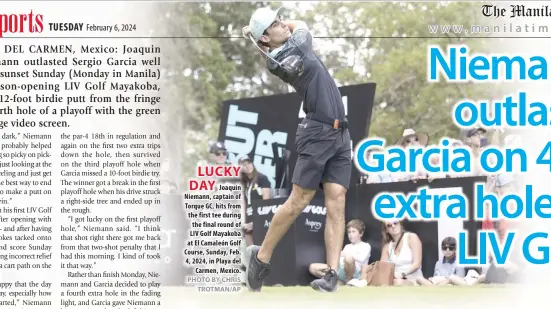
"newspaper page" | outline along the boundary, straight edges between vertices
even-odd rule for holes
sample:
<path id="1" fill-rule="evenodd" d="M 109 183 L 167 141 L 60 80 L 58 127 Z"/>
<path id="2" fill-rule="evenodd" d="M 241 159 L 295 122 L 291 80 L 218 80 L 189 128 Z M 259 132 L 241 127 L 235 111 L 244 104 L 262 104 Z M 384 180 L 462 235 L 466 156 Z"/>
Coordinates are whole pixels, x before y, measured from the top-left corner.
<path id="1" fill-rule="evenodd" d="M 181 262 L 161 253 L 172 235 L 161 227 L 169 209 L 177 206 L 166 206 L 174 176 L 163 170 L 163 165 L 172 164 L 170 140 L 178 134 L 171 134 L 163 105 L 167 90 L 163 85 L 164 68 L 161 43 L 152 41 L 151 4 L 136 5 L 123 2 L 49 2 L 5 2 L 0 16 L 1 50 L 1 133 L 2 173 L 0 189 L 2 198 L 0 217 L 2 221 L 0 305 L 6 308 L 108 308 L 143 308 L 162 305 L 161 283 L 164 264 Z"/>
<path id="2" fill-rule="evenodd" d="M 490 3 L 445 1 L 365 2 L 75 1 L 2 1 L 0 12 L 0 295 L 0 308 L 120 308 L 124 309 L 236 307 L 284 308 L 363 306 L 398 308 L 511 308 L 538 304 L 549 278 L 548 185 L 550 148 L 546 99 L 547 63 L 551 5 L 538 3 Z M 460 159 L 477 166 L 475 170 L 461 169 Z M 378 261 L 391 265 L 385 276 L 377 265 Z M 403 156 L 386 162 L 389 149 Z M 384 284 L 373 284 L 374 274 L 388 281 Z"/>

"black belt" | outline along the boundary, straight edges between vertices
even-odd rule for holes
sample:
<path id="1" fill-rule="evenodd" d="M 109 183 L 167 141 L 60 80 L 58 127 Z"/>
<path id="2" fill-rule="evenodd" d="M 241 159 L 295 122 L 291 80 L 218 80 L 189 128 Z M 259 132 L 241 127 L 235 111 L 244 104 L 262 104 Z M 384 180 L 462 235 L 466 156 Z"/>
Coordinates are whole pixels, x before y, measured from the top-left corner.
<path id="1" fill-rule="evenodd" d="M 312 113 L 307 113 L 306 118 L 323 123 L 330 125 L 335 129 L 347 129 L 348 127 L 348 123 L 346 119 L 344 120 L 334 119 L 320 114 Z"/>

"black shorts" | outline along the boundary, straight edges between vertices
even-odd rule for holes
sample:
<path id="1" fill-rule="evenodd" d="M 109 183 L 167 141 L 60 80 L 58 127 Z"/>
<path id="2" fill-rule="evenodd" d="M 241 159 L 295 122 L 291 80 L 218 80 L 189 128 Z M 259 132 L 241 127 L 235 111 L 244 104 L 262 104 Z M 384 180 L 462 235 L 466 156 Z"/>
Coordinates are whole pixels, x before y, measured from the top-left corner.
<path id="1" fill-rule="evenodd" d="M 326 182 L 339 184 L 349 189 L 352 167 L 352 157 L 350 136 L 348 129 L 334 129 L 331 125 L 305 118 L 299 126 L 297 130 L 295 142 L 296 149 L 298 156 L 293 175 L 292 182 L 304 189 L 316 189 Z"/>

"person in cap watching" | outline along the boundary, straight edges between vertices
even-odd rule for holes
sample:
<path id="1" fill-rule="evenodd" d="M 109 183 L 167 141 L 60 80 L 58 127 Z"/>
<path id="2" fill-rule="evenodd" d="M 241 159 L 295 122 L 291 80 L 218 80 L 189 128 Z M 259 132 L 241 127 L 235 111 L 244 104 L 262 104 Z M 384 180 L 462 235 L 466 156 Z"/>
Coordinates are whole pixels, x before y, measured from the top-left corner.
<path id="1" fill-rule="evenodd" d="M 479 158 L 481 154 L 483 149 L 489 145 L 489 141 L 486 137 L 487 130 L 483 128 L 479 127 L 474 128 L 463 131 L 464 139 L 464 144 L 470 148 L 473 158 L 474 162 L 478 162 L 478 158 Z M 480 164 L 475 164 L 473 168 L 473 176 L 481 176 L 485 174 Z"/>
<path id="2" fill-rule="evenodd" d="M 202 160 L 198 162 L 198 166 L 211 165 L 224 165 L 228 166 L 233 164 L 228 160 L 228 153 L 226 148 L 223 142 L 219 141 L 210 141 L 208 144 L 208 148 L 209 154 L 207 160 Z M 237 185 L 240 181 L 240 179 L 236 177 L 216 177 L 217 185 L 225 183 L 232 185 Z M 217 192 L 217 189 L 213 190 Z"/>
<path id="3" fill-rule="evenodd" d="M 467 130 L 465 133 L 465 144 L 473 148 L 477 149 L 481 147 L 485 147 L 488 143 L 486 136 L 487 130 L 483 128 L 479 127 L 478 127 Z"/>
<path id="4" fill-rule="evenodd" d="M 208 141 L 208 157 L 198 162 L 198 165 L 229 165 L 232 163 L 228 161 L 228 156 L 226 148 L 223 142 L 219 141 Z"/>
<path id="5" fill-rule="evenodd" d="M 425 147 L 428 145 L 429 137 L 428 133 L 417 133 L 414 129 L 409 128 L 404 130 L 402 136 L 393 144 L 406 149 L 412 147 Z M 411 180 L 424 179 L 428 176 L 426 172 L 422 167 L 422 162 L 417 163 L 417 173 L 414 175 L 404 175 L 398 176 L 397 181 L 406 181 Z"/>
<path id="6" fill-rule="evenodd" d="M 517 184 L 515 180 L 515 176 L 510 173 L 503 173 L 501 174 L 493 175 L 487 178 L 492 179 L 488 182 L 490 185 L 490 191 L 496 194 L 499 199 L 503 199 L 507 195 L 517 193 Z M 495 221 L 496 228 L 498 227 L 504 230 L 511 224 L 507 221 L 502 219 Z M 509 210 L 512 214 L 515 211 L 514 207 L 516 207 L 515 203 L 508 203 L 507 206 L 509 208 L 514 208 Z"/>
<path id="7" fill-rule="evenodd" d="M 210 158 L 213 163 L 220 165 L 229 165 L 230 163 L 228 160 L 227 150 L 224 143 L 219 141 L 214 141 L 216 142 L 210 142 L 209 145 L 209 152 L 211 156 Z"/>

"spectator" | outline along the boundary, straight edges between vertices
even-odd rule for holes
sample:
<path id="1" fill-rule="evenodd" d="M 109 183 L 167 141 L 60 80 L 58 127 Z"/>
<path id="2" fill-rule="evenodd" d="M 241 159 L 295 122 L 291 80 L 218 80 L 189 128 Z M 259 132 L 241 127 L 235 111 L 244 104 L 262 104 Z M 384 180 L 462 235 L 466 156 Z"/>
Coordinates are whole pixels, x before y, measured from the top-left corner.
<path id="1" fill-rule="evenodd" d="M 494 186 L 494 190 L 499 200 L 510 194 L 515 193 L 517 189 L 514 175 L 507 173 L 502 174 L 495 175 Z M 501 236 L 503 236 L 505 232 L 509 227 L 509 222 L 505 220 L 499 220 L 495 223 Z M 507 207 L 513 209 L 508 209 L 512 214 L 517 206 L 515 202 L 510 201 Z"/>
<path id="2" fill-rule="evenodd" d="M 228 154 L 224 143 L 220 141 L 210 141 L 208 144 L 208 148 L 209 154 L 207 159 L 199 161 L 197 165 L 233 165 L 228 159 Z M 216 177 L 217 185 L 223 182 L 236 185 L 239 181 L 239 179 L 235 177 Z"/>
<path id="3" fill-rule="evenodd" d="M 271 185 L 267 177 L 256 169 L 251 159 L 247 156 L 243 156 L 238 162 L 241 167 L 241 183 L 243 191 L 243 208 L 246 218 L 246 209 L 250 206 L 252 201 L 257 200 L 266 200 L 271 198 Z M 253 244 L 252 241 L 252 236 L 253 222 L 247 222 L 243 224 L 243 229 L 245 233 L 245 239 L 248 246 Z"/>
<path id="4" fill-rule="evenodd" d="M 428 172 L 427 171 L 426 176 L 429 182 L 431 182 L 435 179 L 442 178 L 446 178 L 448 175 L 444 172 Z M 441 159 L 440 155 L 436 154 L 434 154 L 430 156 L 430 164 L 434 167 L 438 167 L 441 163 Z"/>
<path id="5" fill-rule="evenodd" d="M 360 219 L 353 219 L 347 225 L 347 232 L 350 243 L 345 246 L 341 253 L 340 262 L 337 272 L 340 281 L 346 283 L 353 279 L 359 279 L 362 265 L 367 265 L 371 254 L 371 247 L 368 243 L 361 241 L 365 230 L 365 225 Z M 319 278 L 323 277 L 329 269 L 328 264 L 318 263 L 314 263 L 310 265 L 309 270 L 312 275 Z"/>
<path id="6" fill-rule="evenodd" d="M 515 134 L 509 134 L 511 135 L 507 135 L 504 139 L 504 148 L 511 149 L 520 149 L 524 148 L 522 144 L 522 141 L 520 136 Z M 517 189 L 520 185 L 524 183 L 524 179 L 523 178 L 524 174 L 522 173 L 513 173 L 512 176 L 514 179 L 511 184 L 513 187 L 513 189 Z M 519 166 L 520 164 L 519 159 L 518 159 L 513 162 L 514 166 L 518 164 Z M 508 190 L 510 188 L 504 188 L 504 190 Z"/>
<path id="7" fill-rule="evenodd" d="M 450 139 L 450 148 L 459 148 L 465 146 L 460 140 L 454 139 Z M 455 178 L 464 177 L 463 175 L 455 173 L 451 173 L 444 176 L 447 178 Z"/>
<path id="8" fill-rule="evenodd" d="M 369 173 L 368 176 L 366 183 L 389 183 L 393 181 L 393 177 L 392 177 L 391 173 L 382 171 L 384 172 L 376 173 Z M 371 150 L 366 152 L 366 163 L 373 166 L 377 164 L 376 163 L 372 156 L 374 152 L 374 151 Z"/>
<path id="9" fill-rule="evenodd" d="M 500 198 L 508 194 L 516 191 L 516 184 L 514 175 L 510 173 L 501 173 L 503 174 L 498 174 L 491 176 L 492 180 L 492 184 L 493 192 L 497 194 Z"/>
<path id="10" fill-rule="evenodd" d="M 405 231 L 402 223 L 398 221 L 392 222 L 384 222 L 382 228 L 382 243 L 383 245 L 381 257 L 381 261 L 387 261 L 395 264 L 394 285 L 400 286 L 405 285 L 423 284 L 423 276 L 421 268 L 422 260 L 422 244 L 417 234 Z"/>
<path id="11" fill-rule="evenodd" d="M 225 146 L 223 142 L 219 141 L 210 141 L 208 144 L 208 149 L 209 153 L 207 158 L 200 160 L 197 164 L 197 166 L 216 165 L 232 165 L 228 158 L 228 154 Z M 210 191 L 210 194 L 215 194 L 218 190 L 218 185 L 223 184 L 233 185 L 235 187 L 240 181 L 238 177 L 219 177 L 213 176 L 211 180 L 217 181 L 214 190 Z M 238 191 L 233 193 L 239 193 L 239 189 Z"/>
<path id="12" fill-rule="evenodd" d="M 215 165 L 229 165 L 231 164 L 228 159 L 227 150 L 224 143 L 220 141 L 210 141 L 208 144 L 208 149 L 209 155 L 207 159 L 199 162 L 199 165 L 206 165 L 210 164 Z"/>
<path id="13" fill-rule="evenodd" d="M 451 139 L 453 140 L 450 140 L 450 144 L 452 148 L 457 148 L 463 146 L 463 143 L 459 140 L 455 139 Z"/>
<path id="14" fill-rule="evenodd" d="M 245 191 L 244 194 L 246 204 L 250 205 L 253 200 L 258 200 L 260 199 L 265 200 L 270 199 L 271 189 L 271 185 L 267 177 L 256 169 L 251 159 L 247 156 L 244 156 L 239 159 L 238 163 L 241 167 L 241 183 Z"/>
<path id="15" fill-rule="evenodd" d="M 470 284 L 497 284 L 518 283 L 521 281 L 521 277 L 523 266 L 523 258 L 520 250 L 512 250 L 508 262 L 503 265 L 498 265 L 490 256 L 490 266 L 485 272 L 485 273 L 477 277 L 475 281 Z M 497 223 L 495 227 L 499 238 L 503 241 L 506 235 L 508 228 L 512 226 L 502 221 Z M 515 240 L 513 243 L 512 248 L 517 248 L 522 247 L 518 244 L 514 244 Z"/>
<path id="16" fill-rule="evenodd" d="M 456 254 L 457 242 L 455 238 L 451 237 L 447 237 L 441 242 L 441 247 L 443 254 L 443 259 L 436 262 L 433 277 L 429 278 L 429 282 L 435 285 L 445 285 L 449 284 L 456 285 L 465 285 L 465 269 L 459 266 L 456 261 Z"/>
<path id="17" fill-rule="evenodd" d="M 440 172 L 436 173 L 427 173 L 428 175 L 428 181 L 431 182 L 435 179 L 442 178 L 453 178 L 462 177 L 462 175 L 458 173 L 453 173 Z M 449 147 L 451 151 L 455 148 L 463 147 L 465 145 L 459 140 L 453 139 L 449 139 Z M 432 155 L 430 158 L 431 164 L 434 166 L 438 166 L 441 162 L 441 156 L 439 155 Z M 436 146 L 434 147 L 438 147 L 440 146 Z"/>
<path id="18" fill-rule="evenodd" d="M 478 162 L 478 159 L 484 147 L 488 146 L 488 141 L 486 137 L 487 130 L 483 128 L 477 127 L 465 131 L 464 144 L 470 148 L 472 153 L 473 158 L 473 162 Z M 481 176 L 485 174 L 479 164 L 475 164 L 473 170 L 473 176 Z"/>
<path id="19" fill-rule="evenodd" d="M 227 150 L 223 142 L 217 141 L 218 142 L 211 143 L 209 146 L 209 152 L 211 156 L 211 161 L 219 165 L 227 165 L 231 163 L 228 160 Z"/>
<path id="20" fill-rule="evenodd" d="M 478 150 L 480 148 L 481 144 L 488 144 L 487 141 L 486 136 L 487 130 L 483 128 L 479 127 L 476 127 L 465 131 L 465 135 L 464 144 L 470 147 L 474 150 Z"/>
<path id="21" fill-rule="evenodd" d="M 394 144 L 397 146 L 405 148 L 414 147 L 425 147 L 428 145 L 429 137 L 428 133 L 417 133 L 412 129 L 405 129 L 402 136 Z M 398 181 L 404 181 L 411 180 L 424 179 L 428 176 L 426 172 L 422 167 L 423 166 L 421 160 L 416 161 L 416 167 L 417 173 L 414 175 L 408 175 L 398 176 Z"/>
<path id="22" fill-rule="evenodd" d="M 510 173 L 505 173 L 501 174 L 497 174 L 488 176 L 487 179 L 486 189 L 488 192 L 496 194 L 497 198 L 500 199 L 507 195 L 516 191 L 516 187 L 515 176 Z M 487 208 L 486 213 L 487 218 L 483 223 L 483 229 L 494 229 L 497 223 L 500 222 L 503 227 L 508 223 L 503 220 L 493 222 L 490 218 L 490 208 Z M 511 201 L 509 205 L 516 208 L 515 202 Z M 514 209 L 510 209 L 511 212 L 514 212 Z"/>

